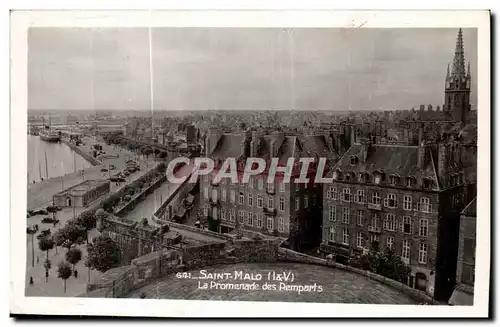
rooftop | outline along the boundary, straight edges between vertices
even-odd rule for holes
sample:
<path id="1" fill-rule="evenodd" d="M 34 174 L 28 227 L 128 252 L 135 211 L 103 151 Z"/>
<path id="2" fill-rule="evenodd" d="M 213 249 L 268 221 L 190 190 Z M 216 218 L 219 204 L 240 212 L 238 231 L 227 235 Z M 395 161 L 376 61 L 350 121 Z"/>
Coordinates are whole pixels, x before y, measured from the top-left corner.
<path id="1" fill-rule="evenodd" d="M 62 195 L 66 194 L 75 196 L 76 195 L 82 195 L 100 186 L 105 184 L 109 184 L 109 181 L 105 180 L 88 180 L 76 185 L 64 190 L 64 191 L 58 193 L 55 195 Z"/>

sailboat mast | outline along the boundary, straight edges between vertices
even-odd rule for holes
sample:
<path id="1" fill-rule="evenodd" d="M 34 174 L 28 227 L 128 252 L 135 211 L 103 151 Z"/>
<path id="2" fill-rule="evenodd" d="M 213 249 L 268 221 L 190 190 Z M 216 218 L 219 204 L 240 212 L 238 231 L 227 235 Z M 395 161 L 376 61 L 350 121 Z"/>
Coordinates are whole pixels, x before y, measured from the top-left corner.
<path id="1" fill-rule="evenodd" d="M 38 163 L 39 169 L 39 177 L 41 180 L 42 176 L 41 169 L 41 164 L 39 159 Z"/>
<path id="2" fill-rule="evenodd" d="M 48 170 L 47 157 L 46 150 L 45 153 L 45 160 L 46 176 L 47 180 L 49 176 L 48 175 Z"/>

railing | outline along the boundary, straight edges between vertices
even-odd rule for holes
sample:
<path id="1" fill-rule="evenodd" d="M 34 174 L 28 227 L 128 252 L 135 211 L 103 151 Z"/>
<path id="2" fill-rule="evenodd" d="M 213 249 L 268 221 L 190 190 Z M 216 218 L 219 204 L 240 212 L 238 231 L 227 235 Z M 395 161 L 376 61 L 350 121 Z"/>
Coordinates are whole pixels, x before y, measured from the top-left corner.
<path id="1" fill-rule="evenodd" d="M 381 229 L 380 227 L 368 226 L 368 231 L 371 232 L 377 233 L 381 233 Z"/>
<path id="2" fill-rule="evenodd" d="M 277 214 L 277 210 L 275 208 L 271 209 L 272 208 L 263 207 L 263 210 L 264 214 L 271 215 L 275 215 Z"/>
<path id="3" fill-rule="evenodd" d="M 382 210 L 381 205 L 381 204 L 368 203 L 368 209 L 377 210 Z"/>

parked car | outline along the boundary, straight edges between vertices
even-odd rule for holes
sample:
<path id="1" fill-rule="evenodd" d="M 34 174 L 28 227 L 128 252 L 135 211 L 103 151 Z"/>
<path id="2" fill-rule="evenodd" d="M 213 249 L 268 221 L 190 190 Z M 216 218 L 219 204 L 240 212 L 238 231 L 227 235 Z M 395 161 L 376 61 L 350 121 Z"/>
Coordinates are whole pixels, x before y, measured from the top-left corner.
<path id="1" fill-rule="evenodd" d="M 113 165 L 110 165 L 109 168 L 110 170 L 114 170 L 117 168 Z"/>
<path id="2" fill-rule="evenodd" d="M 115 176 L 111 176 L 109 179 L 110 181 L 115 182 L 124 182 L 126 181 L 125 178 L 124 178 L 120 176 L 114 175 Z"/>
<path id="3" fill-rule="evenodd" d="M 101 171 L 102 172 L 106 172 L 109 170 L 105 168 L 101 168 L 100 172 Z"/>
<path id="4" fill-rule="evenodd" d="M 55 219 L 54 219 L 51 217 L 45 217 L 40 221 L 43 223 L 54 223 Z"/>
<path id="5" fill-rule="evenodd" d="M 51 235 L 51 230 L 49 229 L 44 229 L 46 230 L 42 230 L 40 234 L 37 237 L 37 239 L 41 239 L 43 238 Z"/>
<path id="6" fill-rule="evenodd" d="M 34 210 L 32 213 L 32 215 L 47 215 L 48 213 L 48 211 L 43 209 L 39 210 Z"/>
<path id="7" fill-rule="evenodd" d="M 130 172 L 126 171 L 121 172 L 126 176 L 129 176 L 130 174 Z"/>

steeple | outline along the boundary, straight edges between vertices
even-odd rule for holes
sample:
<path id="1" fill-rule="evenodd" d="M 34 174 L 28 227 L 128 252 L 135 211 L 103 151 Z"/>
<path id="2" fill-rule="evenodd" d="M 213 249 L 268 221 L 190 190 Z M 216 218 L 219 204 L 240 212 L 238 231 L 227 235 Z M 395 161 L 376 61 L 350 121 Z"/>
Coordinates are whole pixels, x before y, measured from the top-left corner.
<path id="1" fill-rule="evenodd" d="M 465 76 L 465 62 L 464 55 L 463 40 L 461 27 L 458 32 L 454 57 L 453 61 L 452 76 L 456 77 L 461 76 Z"/>
<path id="2" fill-rule="evenodd" d="M 449 62 L 447 68 L 447 73 L 446 78 L 449 78 L 450 76 L 450 67 Z"/>
<path id="3" fill-rule="evenodd" d="M 470 77 L 470 60 L 468 63 L 467 74 L 467 76 Z"/>

